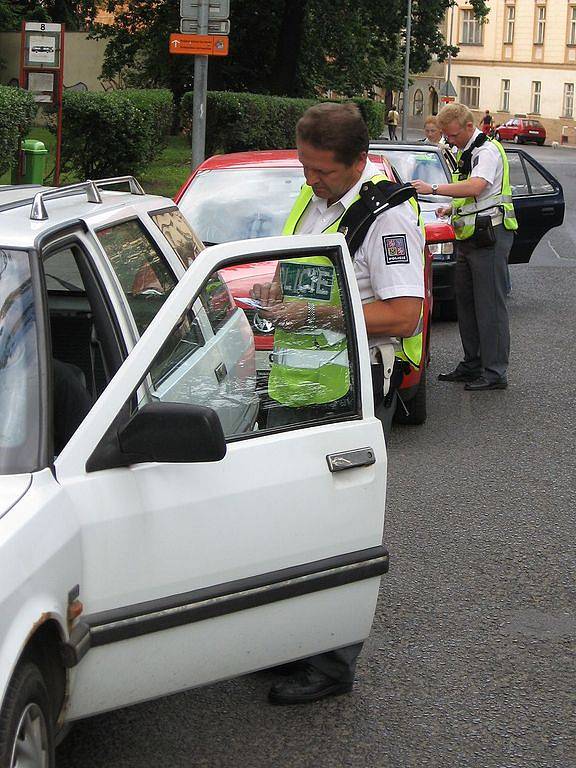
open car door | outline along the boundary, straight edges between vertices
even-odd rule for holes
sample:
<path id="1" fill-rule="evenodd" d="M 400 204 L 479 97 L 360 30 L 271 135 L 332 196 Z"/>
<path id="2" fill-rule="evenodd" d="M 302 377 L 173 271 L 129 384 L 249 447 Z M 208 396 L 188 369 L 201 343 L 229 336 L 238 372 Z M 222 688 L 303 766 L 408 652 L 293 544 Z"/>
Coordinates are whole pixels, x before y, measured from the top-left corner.
<path id="1" fill-rule="evenodd" d="M 508 263 L 527 263 L 536 247 L 544 235 L 551 229 L 563 225 L 565 205 L 562 185 L 551 173 L 526 152 L 520 149 L 507 149 L 506 154 L 509 161 L 511 183 L 514 206 L 519 227 L 515 235 Z"/>
<path id="2" fill-rule="evenodd" d="M 369 354 L 361 304 L 345 240 L 340 234 L 233 242 L 207 249 L 192 264 L 54 464 L 56 476 L 78 514 L 82 543 L 82 577 L 79 589 L 84 611 L 68 643 L 75 666 L 69 714 L 74 719 L 362 641 L 369 634 L 382 573 L 386 572 L 389 558 L 382 544 L 385 499 L 386 451 L 380 422 L 373 415 Z M 203 312 L 220 312 L 219 269 L 235 264 L 248 265 L 278 259 L 310 295 L 322 295 L 336 282 L 341 308 L 338 361 L 348 387 L 332 408 L 320 408 L 315 416 L 296 407 L 286 426 L 268 427 L 268 411 L 277 404 L 263 391 L 257 424 L 242 433 L 223 434 L 218 412 L 246 396 L 249 376 L 220 367 L 212 373 L 226 385 L 208 409 L 203 397 L 205 369 L 194 368 L 198 347 L 193 330 Z M 231 322 L 231 333 L 220 343 L 250 347 L 243 335 L 249 325 Z M 337 331 L 318 327 L 314 333 L 327 335 Z M 302 271 L 302 256 L 310 265 Z"/>

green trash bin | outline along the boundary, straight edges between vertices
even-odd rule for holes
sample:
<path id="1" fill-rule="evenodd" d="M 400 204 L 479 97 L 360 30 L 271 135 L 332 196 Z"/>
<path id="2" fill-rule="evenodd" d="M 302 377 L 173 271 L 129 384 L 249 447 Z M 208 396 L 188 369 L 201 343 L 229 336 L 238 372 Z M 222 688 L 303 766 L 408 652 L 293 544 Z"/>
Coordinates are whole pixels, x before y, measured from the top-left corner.
<path id="1" fill-rule="evenodd" d="M 17 184 L 43 184 L 45 172 L 46 158 L 48 151 L 43 142 L 35 139 L 24 139 L 21 144 L 21 163 L 12 169 L 12 183 Z"/>

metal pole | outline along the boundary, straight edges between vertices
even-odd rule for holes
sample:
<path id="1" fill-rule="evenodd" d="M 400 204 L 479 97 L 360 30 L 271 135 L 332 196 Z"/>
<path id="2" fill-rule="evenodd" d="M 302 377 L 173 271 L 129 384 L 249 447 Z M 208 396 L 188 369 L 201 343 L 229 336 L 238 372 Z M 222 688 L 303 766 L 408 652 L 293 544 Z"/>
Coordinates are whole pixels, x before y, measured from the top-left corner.
<path id="1" fill-rule="evenodd" d="M 450 96 L 449 91 L 450 80 L 451 72 L 451 54 L 449 53 L 448 57 L 446 82 L 445 93 L 446 97 Z M 452 3 L 451 11 L 450 24 L 449 42 L 449 46 L 452 46 L 453 33 L 453 29 L 454 11 L 455 3 Z"/>
<path id="2" fill-rule="evenodd" d="M 411 22 L 412 0 L 407 0 L 407 12 L 406 35 L 405 70 L 404 70 L 403 102 L 402 117 L 402 141 L 406 140 L 407 125 L 408 103 L 409 71 L 410 50 L 411 40 Z"/>
<path id="3" fill-rule="evenodd" d="M 196 55 L 194 63 L 193 123 L 192 128 L 192 171 L 205 159 L 206 108 L 207 79 L 208 65 L 208 56 Z M 209 0 L 200 0 L 198 24 L 198 33 L 205 36 L 208 32 Z"/>

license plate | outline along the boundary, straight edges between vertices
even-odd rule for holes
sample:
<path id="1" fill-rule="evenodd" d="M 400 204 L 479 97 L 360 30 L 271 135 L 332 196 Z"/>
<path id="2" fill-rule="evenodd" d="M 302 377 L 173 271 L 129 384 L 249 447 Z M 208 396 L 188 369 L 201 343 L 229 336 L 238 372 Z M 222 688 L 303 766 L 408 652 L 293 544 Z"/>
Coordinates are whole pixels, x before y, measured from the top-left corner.
<path id="1" fill-rule="evenodd" d="M 538 135 L 539 132 L 534 130 L 530 130 L 529 133 L 532 134 Z"/>

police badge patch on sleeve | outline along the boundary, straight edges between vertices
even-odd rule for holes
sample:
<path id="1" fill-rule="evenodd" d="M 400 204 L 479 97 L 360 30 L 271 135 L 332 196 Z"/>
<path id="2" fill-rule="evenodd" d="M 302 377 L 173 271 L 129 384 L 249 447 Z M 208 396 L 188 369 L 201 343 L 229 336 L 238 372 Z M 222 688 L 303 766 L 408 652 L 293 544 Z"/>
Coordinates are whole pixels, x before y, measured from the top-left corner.
<path id="1" fill-rule="evenodd" d="M 410 262 L 406 236 L 405 234 L 396 234 L 398 235 L 382 236 L 386 264 L 391 265 L 406 263 L 407 264 Z"/>

